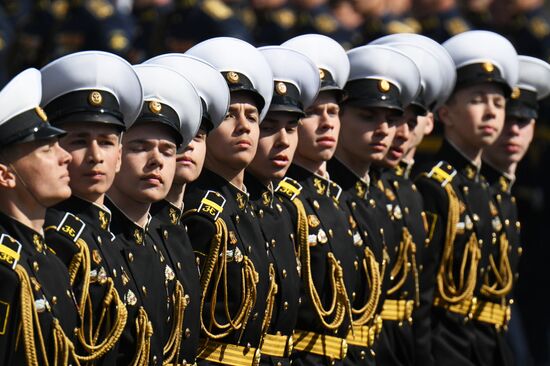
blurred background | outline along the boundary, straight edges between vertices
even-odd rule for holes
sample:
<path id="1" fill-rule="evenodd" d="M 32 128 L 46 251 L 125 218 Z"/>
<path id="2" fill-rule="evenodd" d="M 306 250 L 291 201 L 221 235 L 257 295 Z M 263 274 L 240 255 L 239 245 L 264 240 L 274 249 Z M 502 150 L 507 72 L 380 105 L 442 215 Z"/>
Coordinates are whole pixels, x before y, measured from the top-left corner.
<path id="1" fill-rule="evenodd" d="M 550 18 L 549 7 L 544 0 L 0 0 L 0 87 L 19 71 L 29 67 L 40 67 L 59 56 L 81 50 L 93 49 L 113 52 L 135 64 L 161 53 L 185 51 L 198 42 L 217 36 L 230 36 L 240 38 L 257 46 L 279 44 L 295 35 L 314 32 L 330 36 L 347 49 L 364 44 L 386 34 L 406 32 L 423 34 L 440 42 L 469 29 L 485 29 L 495 31 L 509 38 L 520 54 L 534 56 L 550 62 Z M 546 290 L 550 291 L 550 246 L 548 242 L 550 216 L 550 99 L 542 102 L 535 140 L 520 167 L 514 189 L 520 211 L 524 248 L 509 335 L 515 351 L 518 365 L 550 365 L 550 307 L 546 302 Z M 436 128 L 435 133 L 426 139 L 421 147 L 419 159 L 426 159 L 437 150 L 441 141 L 441 130 Z"/>

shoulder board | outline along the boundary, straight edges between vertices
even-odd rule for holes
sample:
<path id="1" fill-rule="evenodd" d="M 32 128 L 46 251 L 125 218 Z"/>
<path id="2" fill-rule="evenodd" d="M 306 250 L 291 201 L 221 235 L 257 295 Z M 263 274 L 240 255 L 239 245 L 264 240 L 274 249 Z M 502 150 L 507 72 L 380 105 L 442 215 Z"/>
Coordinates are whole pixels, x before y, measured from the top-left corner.
<path id="1" fill-rule="evenodd" d="M 397 20 L 393 20 L 386 24 L 386 32 L 390 34 L 403 33 L 415 33 L 415 30 L 404 22 Z"/>
<path id="2" fill-rule="evenodd" d="M 62 234 L 69 237 L 75 243 L 80 237 L 83 231 L 86 226 L 86 224 L 76 216 L 74 214 L 67 212 L 59 224 L 57 226 L 55 230 Z"/>
<path id="3" fill-rule="evenodd" d="M 297 18 L 296 20 L 296 16 L 291 10 L 287 9 L 282 9 L 277 11 L 273 14 L 273 18 L 278 25 L 283 28 L 287 29 L 292 27 L 296 24 Z"/>
<path id="4" fill-rule="evenodd" d="M 536 16 L 531 19 L 529 23 L 529 27 L 531 31 L 536 37 L 540 39 L 544 38 L 550 34 L 550 25 L 548 21 L 542 17 Z"/>
<path id="5" fill-rule="evenodd" d="M 115 10 L 112 4 L 111 4 L 106 0 L 90 0 L 86 2 L 86 7 L 93 16 L 98 19 L 104 19 L 109 17 L 113 15 Z"/>
<path id="6" fill-rule="evenodd" d="M 279 193 L 287 197 L 292 200 L 299 195 L 303 187 L 296 181 L 288 177 L 284 177 L 279 183 L 275 189 L 275 192 Z"/>
<path id="7" fill-rule="evenodd" d="M 428 178 L 431 178 L 441 183 L 442 188 L 443 187 L 453 180 L 457 173 L 457 171 L 449 164 L 441 160 L 437 165 L 432 168 L 432 169 L 427 175 Z"/>
<path id="8" fill-rule="evenodd" d="M 119 29 L 114 31 L 109 34 L 109 38 L 108 42 L 111 49 L 118 52 L 122 51 L 128 47 L 130 42 L 127 36 L 123 30 Z"/>
<path id="9" fill-rule="evenodd" d="M 327 14 L 320 14 L 314 18 L 314 24 L 317 29 L 324 33 L 328 34 L 332 33 L 337 30 L 338 26 L 337 22 L 331 15 Z"/>
<path id="10" fill-rule="evenodd" d="M 460 17 L 453 17 L 445 22 L 445 27 L 449 34 L 454 35 L 468 31 L 470 28 L 466 22 Z"/>
<path id="11" fill-rule="evenodd" d="M 13 269 L 15 269 L 20 257 L 21 250 L 22 246 L 18 241 L 7 234 L 0 234 L 0 263 L 7 265 Z"/>
<path id="12" fill-rule="evenodd" d="M 225 20 L 233 16 L 233 10 L 223 2 L 218 0 L 204 0 L 201 6 L 202 10 L 213 18 L 217 20 Z"/>
<path id="13" fill-rule="evenodd" d="M 209 190 L 202 199 L 197 211 L 202 214 L 216 221 L 221 213 L 223 212 L 223 208 L 227 200 L 218 192 Z"/>

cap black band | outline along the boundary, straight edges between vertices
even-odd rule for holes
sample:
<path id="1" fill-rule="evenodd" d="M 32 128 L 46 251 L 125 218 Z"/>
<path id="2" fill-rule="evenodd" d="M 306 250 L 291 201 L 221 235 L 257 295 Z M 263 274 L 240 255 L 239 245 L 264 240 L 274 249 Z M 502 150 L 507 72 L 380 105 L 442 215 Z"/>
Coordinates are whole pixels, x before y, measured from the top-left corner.
<path id="1" fill-rule="evenodd" d="M 401 102 L 399 89 L 387 80 L 371 79 L 361 79 L 350 81 L 345 85 L 344 90 L 349 94 L 345 102 L 346 104 L 355 105 L 362 107 L 376 107 L 394 109 L 403 112 L 403 107 Z"/>
<path id="2" fill-rule="evenodd" d="M 209 132 L 214 128 L 214 124 L 210 115 L 208 111 L 207 104 L 201 96 L 200 101 L 201 99 L 202 111 L 202 118 L 200 128 L 208 133 Z"/>
<path id="3" fill-rule="evenodd" d="M 176 111 L 170 106 L 157 101 L 145 101 L 139 116 L 134 123 L 149 122 L 160 122 L 172 128 L 176 133 L 176 142 L 179 146 L 183 141 L 183 136 L 180 127 L 180 120 Z"/>
<path id="4" fill-rule="evenodd" d="M 455 90 L 464 87 L 485 83 L 495 83 L 504 87 L 504 92 L 506 96 L 509 96 L 511 92 L 511 88 L 503 77 L 497 66 L 489 62 L 484 62 L 482 63 L 478 63 L 467 65 L 457 69 L 457 77 L 455 86 Z"/>
<path id="5" fill-rule="evenodd" d="M 419 116 L 426 116 L 428 112 L 430 109 L 430 107 L 426 105 L 426 103 L 424 99 L 424 90 L 421 86 L 421 90 L 415 98 L 410 104 L 409 107 L 411 107 L 416 115 Z"/>
<path id="6" fill-rule="evenodd" d="M 510 98 L 506 104 L 506 115 L 521 118 L 531 119 L 532 118 L 538 118 L 538 113 L 539 107 L 537 93 L 529 90 L 514 88 Z"/>
<path id="7" fill-rule="evenodd" d="M 302 115 L 305 115 L 302 102 L 300 100 L 300 93 L 297 87 L 293 84 L 281 81 L 274 81 L 274 91 L 270 107 L 270 111 L 285 111 L 289 112 L 298 113 Z"/>
<path id="8" fill-rule="evenodd" d="M 45 139 L 63 135 L 65 131 L 53 127 L 47 122 L 46 117 L 42 110 L 38 108 L 35 108 L 20 114 L 5 122 L 0 125 L 0 147 L 4 147 L 11 144 L 27 142 L 41 139 Z"/>
<path id="9" fill-rule="evenodd" d="M 96 122 L 112 124 L 125 128 L 125 125 L 118 101 L 115 96 L 108 92 L 101 90 L 82 90 L 68 93 L 56 98 L 45 106 L 46 111 L 52 124 L 56 125 L 68 122 Z"/>
<path id="10" fill-rule="evenodd" d="M 242 91 L 251 93 L 255 101 L 258 110 L 262 110 L 265 105 L 265 101 L 263 97 L 256 89 L 250 80 L 247 76 L 241 73 L 233 71 L 229 71 L 227 72 L 222 72 L 222 76 L 223 75 L 229 87 L 230 92 L 237 92 Z"/>

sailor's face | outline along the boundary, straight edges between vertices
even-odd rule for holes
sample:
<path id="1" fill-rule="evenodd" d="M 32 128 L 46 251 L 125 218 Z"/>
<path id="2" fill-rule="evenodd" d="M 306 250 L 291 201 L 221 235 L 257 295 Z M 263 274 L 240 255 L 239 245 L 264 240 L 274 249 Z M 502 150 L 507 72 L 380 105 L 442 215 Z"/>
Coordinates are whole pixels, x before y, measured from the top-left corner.
<path id="1" fill-rule="evenodd" d="M 62 126 L 68 134 L 60 139 L 60 144 L 72 155 L 72 161 L 69 165 L 69 170 L 71 177 L 71 188 L 74 195 L 92 202 L 101 199 L 113 183 L 116 173 L 120 170 L 121 154 L 120 132 L 116 127 L 105 124 L 81 122 L 83 123 L 68 123 Z"/>
<path id="2" fill-rule="evenodd" d="M 176 154 L 177 148 L 174 133 L 170 128 L 154 122 L 152 123 L 139 123 L 131 127 L 123 136 L 122 162 L 121 169 L 115 180 L 114 185 L 119 192 L 140 203 L 151 203 L 164 199 L 168 193 L 175 175 L 176 165 Z"/>
<path id="3" fill-rule="evenodd" d="M 52 139 L 45 141 L 41 140 L 15 145 L 14 150 L 11 154 L 12 158 L 6 168 L 12 171 L 12 175 L 14 180 L 14 186 L 23 201 L 28 200 L 45 207 L 50 207 L 70 197 L 71 191 L 69 184 L 70 180 L 68 166 L 71 161 L 71 155 L 61 147 L 56 139 Z"/>
<path id="4" fill-rule="evenodd" d="M 299 142 L 297 150 L 297 153 L 302 159 L 318 163 L 330 160 L 334 154 L 338 143 L 338 139 L 340 128 L 340 108 L 334 95 L 328 92 L 321 92 L 316 100 L 306 111 L 306 116 L 301 119 L 301 123 L 298 129 Z"/>

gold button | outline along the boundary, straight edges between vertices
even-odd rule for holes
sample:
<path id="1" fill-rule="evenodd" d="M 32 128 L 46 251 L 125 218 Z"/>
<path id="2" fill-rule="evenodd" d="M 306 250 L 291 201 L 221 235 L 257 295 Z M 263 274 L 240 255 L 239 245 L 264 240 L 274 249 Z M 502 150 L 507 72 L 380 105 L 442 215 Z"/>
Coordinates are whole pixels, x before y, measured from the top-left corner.
<path id="1" fill-rule="evenodd" d="M 276 241 L 277 240 L 273 239 L 271 241 L 271 246 L 274 247 L 275 247 L 276 243 Z"/>
<path id="2" fill-rule="evenodd" d="M 260 209 L 258 213 L 260 218 L 263 218 L 264 217 L 264 213 L 263 209 Z"/>
<path id="3" fill-rule="evenodd" d="M 134 258 L 133 253 L 129 253 L 128 256 L 128 258 L 130 262 L 133 262 Z"/>
<path id="4" fill-rule="evenodd" d="M 320 206 L 317 200 L 314 200 L 313 203 L 314 208 L 317 210 L 321 207 Z"/>
<path id="5" fill-rule="evenodd" d="M 509 219 L 505 219 L 505 226 L 507 226 L 507 228 L 510 224 L 510 220 Z"/>
<path id="6" fill-rule="evenodd" d="M 366 355 L 365 351 L 361 351 L 360 354 L 361 359 L 364 360 L 366 357 Z"/>
<path id="7" fill-rule="evenodd" d="M 147 291 L 146 286 L 142 286 L 142 290 L 145 296 L 147 296 Z"/>
<path id="8" fill-rule="evenodd" d="M 167 240 L 168 238 L 168 232 L 169 231 L 165 230 L 163 232 L 164 239 Z"/>
<path id="9" fill-rule="evenodd" d="M 241 216 L 237 215 L 235 216 L 235 220 L 237 224 L 240 223 L 240 217 Z"/>
<path id="10" fill-rule="evenodd" d="M 39 266 L 37 262 L 35 260 L 33 263 L 33 268 L 35 272 L 39 271 Z"/>
<path id="11" fill-rule="evenodd" d="M 287 301 L 286 300 L 283 304 L 283 309 L 286 311 L 288 309 L 289 305 Z"/>
<path id="12" fill-rule="evenodd" d="M 404 208 L 404 212 L 407 216 L 409 213 L 409 208 L 407 207 Z"/>
<path id="13" fill-rule="evenodd" d="M 177 266 L 179 270 L 180 269 L 181 271 L 182 265 L 181 267 L 181 262 L 177 262 Z"/>
<path id="14" fill-rule="evenodd" d="M 282 272 L 282 277 L 285 278 L 287 277 L 287 273 L 286 269 L 283 269 Z"/>
<path id="15" fill-rule="evenodd" d="M 53 296 L 51 300 L 52 304 L 55 305 L 57 304 L 57 297 L 55 296 Z"/>
<path id="16" fill-rule="evenodd" d="M 330 237 L 333 237 L 334 236 L 332 228 L 331 230 L 330 228 L 328 232 Z"/>
<path id="17" fill-rule="evenodd" d="M 191 330 L 188 328 L 186 328 L 185 331 L 185 337 L 188 338 L 189 338 L 191 334 Z"/>
<path id="18" fill-rule="evenodd" d="M 277 362 L 277 366 L 282 366 L 282 364 L 279 360 L 279 362 Z"/>
<path id="19" fill-rule="evenodd" d="M 355 203 L 357 202 L 352 202 L 351 205 L 352 209 L 356 209 L 357 204 Z"/>

